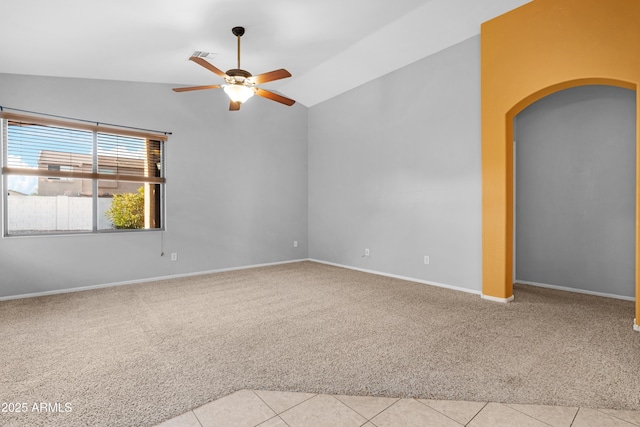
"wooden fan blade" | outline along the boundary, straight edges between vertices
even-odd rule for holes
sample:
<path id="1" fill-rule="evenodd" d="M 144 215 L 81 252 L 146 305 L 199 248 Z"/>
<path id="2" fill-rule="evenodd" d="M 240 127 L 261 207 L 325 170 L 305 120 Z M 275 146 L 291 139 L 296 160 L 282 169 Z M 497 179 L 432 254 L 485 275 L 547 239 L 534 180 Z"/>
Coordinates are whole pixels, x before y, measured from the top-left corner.
<path id="1" fill-rule="evenodd" d="M 205 86 L 184 87 L 182 88 L 173 88 L 172 90 L 176 92 L 181 92 L 198 90 L 219 88 L 222 86 L 218 85 L 207 85 Z"/>
<path id="2" fill-rule="evenodd" d="M 256 95 L 290 106 L 291 106 L 296 102 L 293 100 L 285 97 L 269 91 L 259 88 L 253 88 Z"/>
<path id="3" fill-rule="evenodd" d="M 236 111 L 240 110 L 241 103 L 239 102 L 230 101 L 229 111 Z"/>
<path id="4" fill-rule="evenodd" d="M 225 73 L 217 68 L 207 61 L 200 57 L 195 57 L 193 56 L 189 58 L 189 59 L 194 62 L 211 71 L 219 76 L 224 78 L 226 75 Z"/>
<path id="5" fill-rule="evenodd" d="M 261 84 L 263 83 L 281 79 L 291 77 L 291 74 L 287 70 L 283 69 L 280 69 L 257 75 L 250 78 L 251 81 L 256 84 Z"/>

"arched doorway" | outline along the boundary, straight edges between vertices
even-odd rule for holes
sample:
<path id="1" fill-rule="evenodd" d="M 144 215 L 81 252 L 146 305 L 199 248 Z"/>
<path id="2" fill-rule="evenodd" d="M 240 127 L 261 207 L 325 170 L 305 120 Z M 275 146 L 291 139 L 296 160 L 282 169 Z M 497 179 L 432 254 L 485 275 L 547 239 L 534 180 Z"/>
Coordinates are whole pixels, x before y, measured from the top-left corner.
<path id="1" fill-rule="evenodd" d="M 562 90 L 542 98 L 521 111 L 514 119 L 514 237 L 514 282 L 627 299 L 635 296 L 635 263 L 635 139 L 636 93 L 616 86 L 589 85 Z"/>
<path id="2" fill-rule="evenodd" d="M 482 291 L 485 298 L 500 301 L 510 301 L 513 296 L 513 118 L 523 109 L 535 101 L 560 90 L 582 85 L 610 85 L 635 90 L 640 82 L 640 58 L 637 54 L 640 49 L 640 2 L 633 0 L 621 0 L 611 3 L 598 0 L 536 0 L 483 24 L 481 31 L 482 139 L 483 244 L 482 249 L 483 280 Z M 635 258 L 635 295 L 640 294 L 639 241 L 640 211 L 637 207 L 640 199 L 640 178 L 636 172 Z M 640 319 L 640 303 L 636 297 L 636 319 Z M 636 134 L 636 153 L 640 152 L 640 140 Z M 637 107 L 636 129 L 640 120 Z M 640 326 L 634 321 L 634 328 L 640 331 Z M 640 162 L 636 156 L 636 171 Z"/>

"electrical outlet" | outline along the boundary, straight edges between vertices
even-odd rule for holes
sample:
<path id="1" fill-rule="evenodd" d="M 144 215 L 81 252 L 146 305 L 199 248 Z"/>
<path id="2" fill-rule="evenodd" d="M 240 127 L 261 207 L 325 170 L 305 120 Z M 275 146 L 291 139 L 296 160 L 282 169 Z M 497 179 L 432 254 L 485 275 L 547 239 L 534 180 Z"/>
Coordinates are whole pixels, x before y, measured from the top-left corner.
<path id="1" fill-rule="evenodd" d="M 425 265 L 429 265 L 430 264 L 430 260 L 429 256 L 424 256 L 424 263 Z"/>
<path id="2" fill-rule="evenodd" d="M 369 256 L 370 255 L 370 251 L 369 248 L 366 248 L 365 251 L 365 256 Z"/>
<path id="3" fill-rule="evenodd" d="M 294 249 L 296 247 L 298 247 L 298 241 L 296 240 L 294 240 L 293 245 Z"/>
<path id="4" fill-rule="evenodd" d="M 176 253 L 171 253 L 171 261 L 177 261 L 178 257 L 178 254 Z"/>

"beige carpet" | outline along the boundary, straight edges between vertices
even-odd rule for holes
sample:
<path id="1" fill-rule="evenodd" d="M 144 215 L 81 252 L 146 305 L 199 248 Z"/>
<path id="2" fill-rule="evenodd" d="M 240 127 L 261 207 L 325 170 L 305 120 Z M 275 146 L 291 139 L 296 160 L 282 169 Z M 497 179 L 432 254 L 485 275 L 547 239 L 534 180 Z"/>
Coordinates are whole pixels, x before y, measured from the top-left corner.
<path id="1" fill-rule="evenodd" d="M 27 413 L 0 413 L 0 425 L 131 426 L 152 425 L 239 389 L 281 390 L 319 393 L 489 401 L 640 410 L 640 334 L 632 330 L 634 303 L 517 285 L 515 302 L 505 305 L 482 300 L 479 296 L 308 262 L 291 264 L 37 298 L 0 302 L 0 402 L 27 402 Z M 49 408 L 71 412 L 33 412 L 33 403 L 50 403 Z"/>

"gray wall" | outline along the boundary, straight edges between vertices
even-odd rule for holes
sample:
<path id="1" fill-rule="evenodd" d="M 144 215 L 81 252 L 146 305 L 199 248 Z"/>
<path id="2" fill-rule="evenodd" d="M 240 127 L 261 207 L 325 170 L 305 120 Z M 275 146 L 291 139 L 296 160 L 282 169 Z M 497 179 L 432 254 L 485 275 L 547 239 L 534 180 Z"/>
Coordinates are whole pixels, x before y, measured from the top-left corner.
<path id="1" fill-rule="evenodd" d="M 177 94 L 171 91 L 171 85 L 25 76 L 0 74 L 0 105 L 91 120 L 174 132 L 167 143 L 166 226 L 164 236 L 158 231 L 88 235 L 0 238 L 0 297 L 112 283 L 179 274 L 307 258 L 307 109 L 299 104 L 289 108 L 258 97 L 247 103 L 239 114 L 227 112 L 228 102 L 223 91 L 207 91 Z M 178 262 L 171 262 L 167 255 L 172 252 L 178 252 Z M 293 240 L 298 240 L 299 246 L 293 249 Z M 165 257 L 159 256 L 164 247 Z"/>
<path id="2" fill-rule="evenodd" d="M 344 265 L 480 291 L 481 287 L 481 217 L 480 54 L 479 37 L 475 37 L 309 109 L 309 254 L 311 258 Z M 431 257 L 429 266 L 422 263 L 425 255 Z M 362 257 L 365 247 L 370 249 L 370 257 Z"/>
<path id="3" fill-rule="evenodd" d="M 527 281 L 631 297 L 635 294 L 634 272 L 635 240 L 635 117 L 636 111 L 635 92 L 621 88 L 602 86 L 589 86 L 570 89 L 550 95 L 525 109 L 516 118 L 516 280 Z"/>
<path id="4" fill-rule="evenodd" d="M 0 105 L 174 132 L 167 145 L 167 232 L 7 238 L 0 239 L 0 297 L 308 258 L 477 291 L 481 291 L 480 37 L 475 37 L 308 109 L 299 105 L 287 108 L 256 97 L 246 104 L 240 114 L 230 114 L 222 90 L 175 94 L 168 85 L 106 81 L 0 75 Z M 518 154 L 544 177 L 573 174 L 582 187 L 569 183 L 552 204 L 546 195 L 535 201 L 537 185 L 523 176 L 528 164 L 517 160 L 518 279 L 581 288 L 633 297 L 633 256 L 634 94 L 625 90 L 579 89 L 568 99 L 549 97 L 517 116 Z M 556 151 L 538 154 L 542 160 L 523 150 L 529 133 Z M 552 208 L 555 213 L 536 230 L 520 231 L 520 227 L 530 229 L 522 212 L 535 222 L 542 216 L 529 213 Z M 559 127 L 565 123 L 582 132 L 566 147 L 553 141 L 570 131 Z M 534 249 L 528 257 L 522 244 L 530 245 L 544 234 L 551 236 L 543 250 Z M 558 212 L 559 202 L 568 198 L 579 210 Z M 551 266 L 561 255 L 571 258 L 560 264 L 571 267 L 568 273 Z M 596 138 L 591 150 L 578 150 L 575 145 Z M 178 252 L 177 263 L 159 255 L 163 248 L 165 253 Z M 578 252 L 584 247 L 593 249 L 584 259 Z M 594 210 L 604 215 L 590 222 Z M 522 265 L 545 258 L 547 263 Z M 424 255 L 430 256 L 430 265 L 423 264 Z M 363 257 L 365 247 L 371 250 L 370 256 Z M 550 248 L 561 252 L 549 257 Z M 577 202 L 578 192 L 587 198 Z M 538 115 L 553 121 L 538 121 Z"/>

